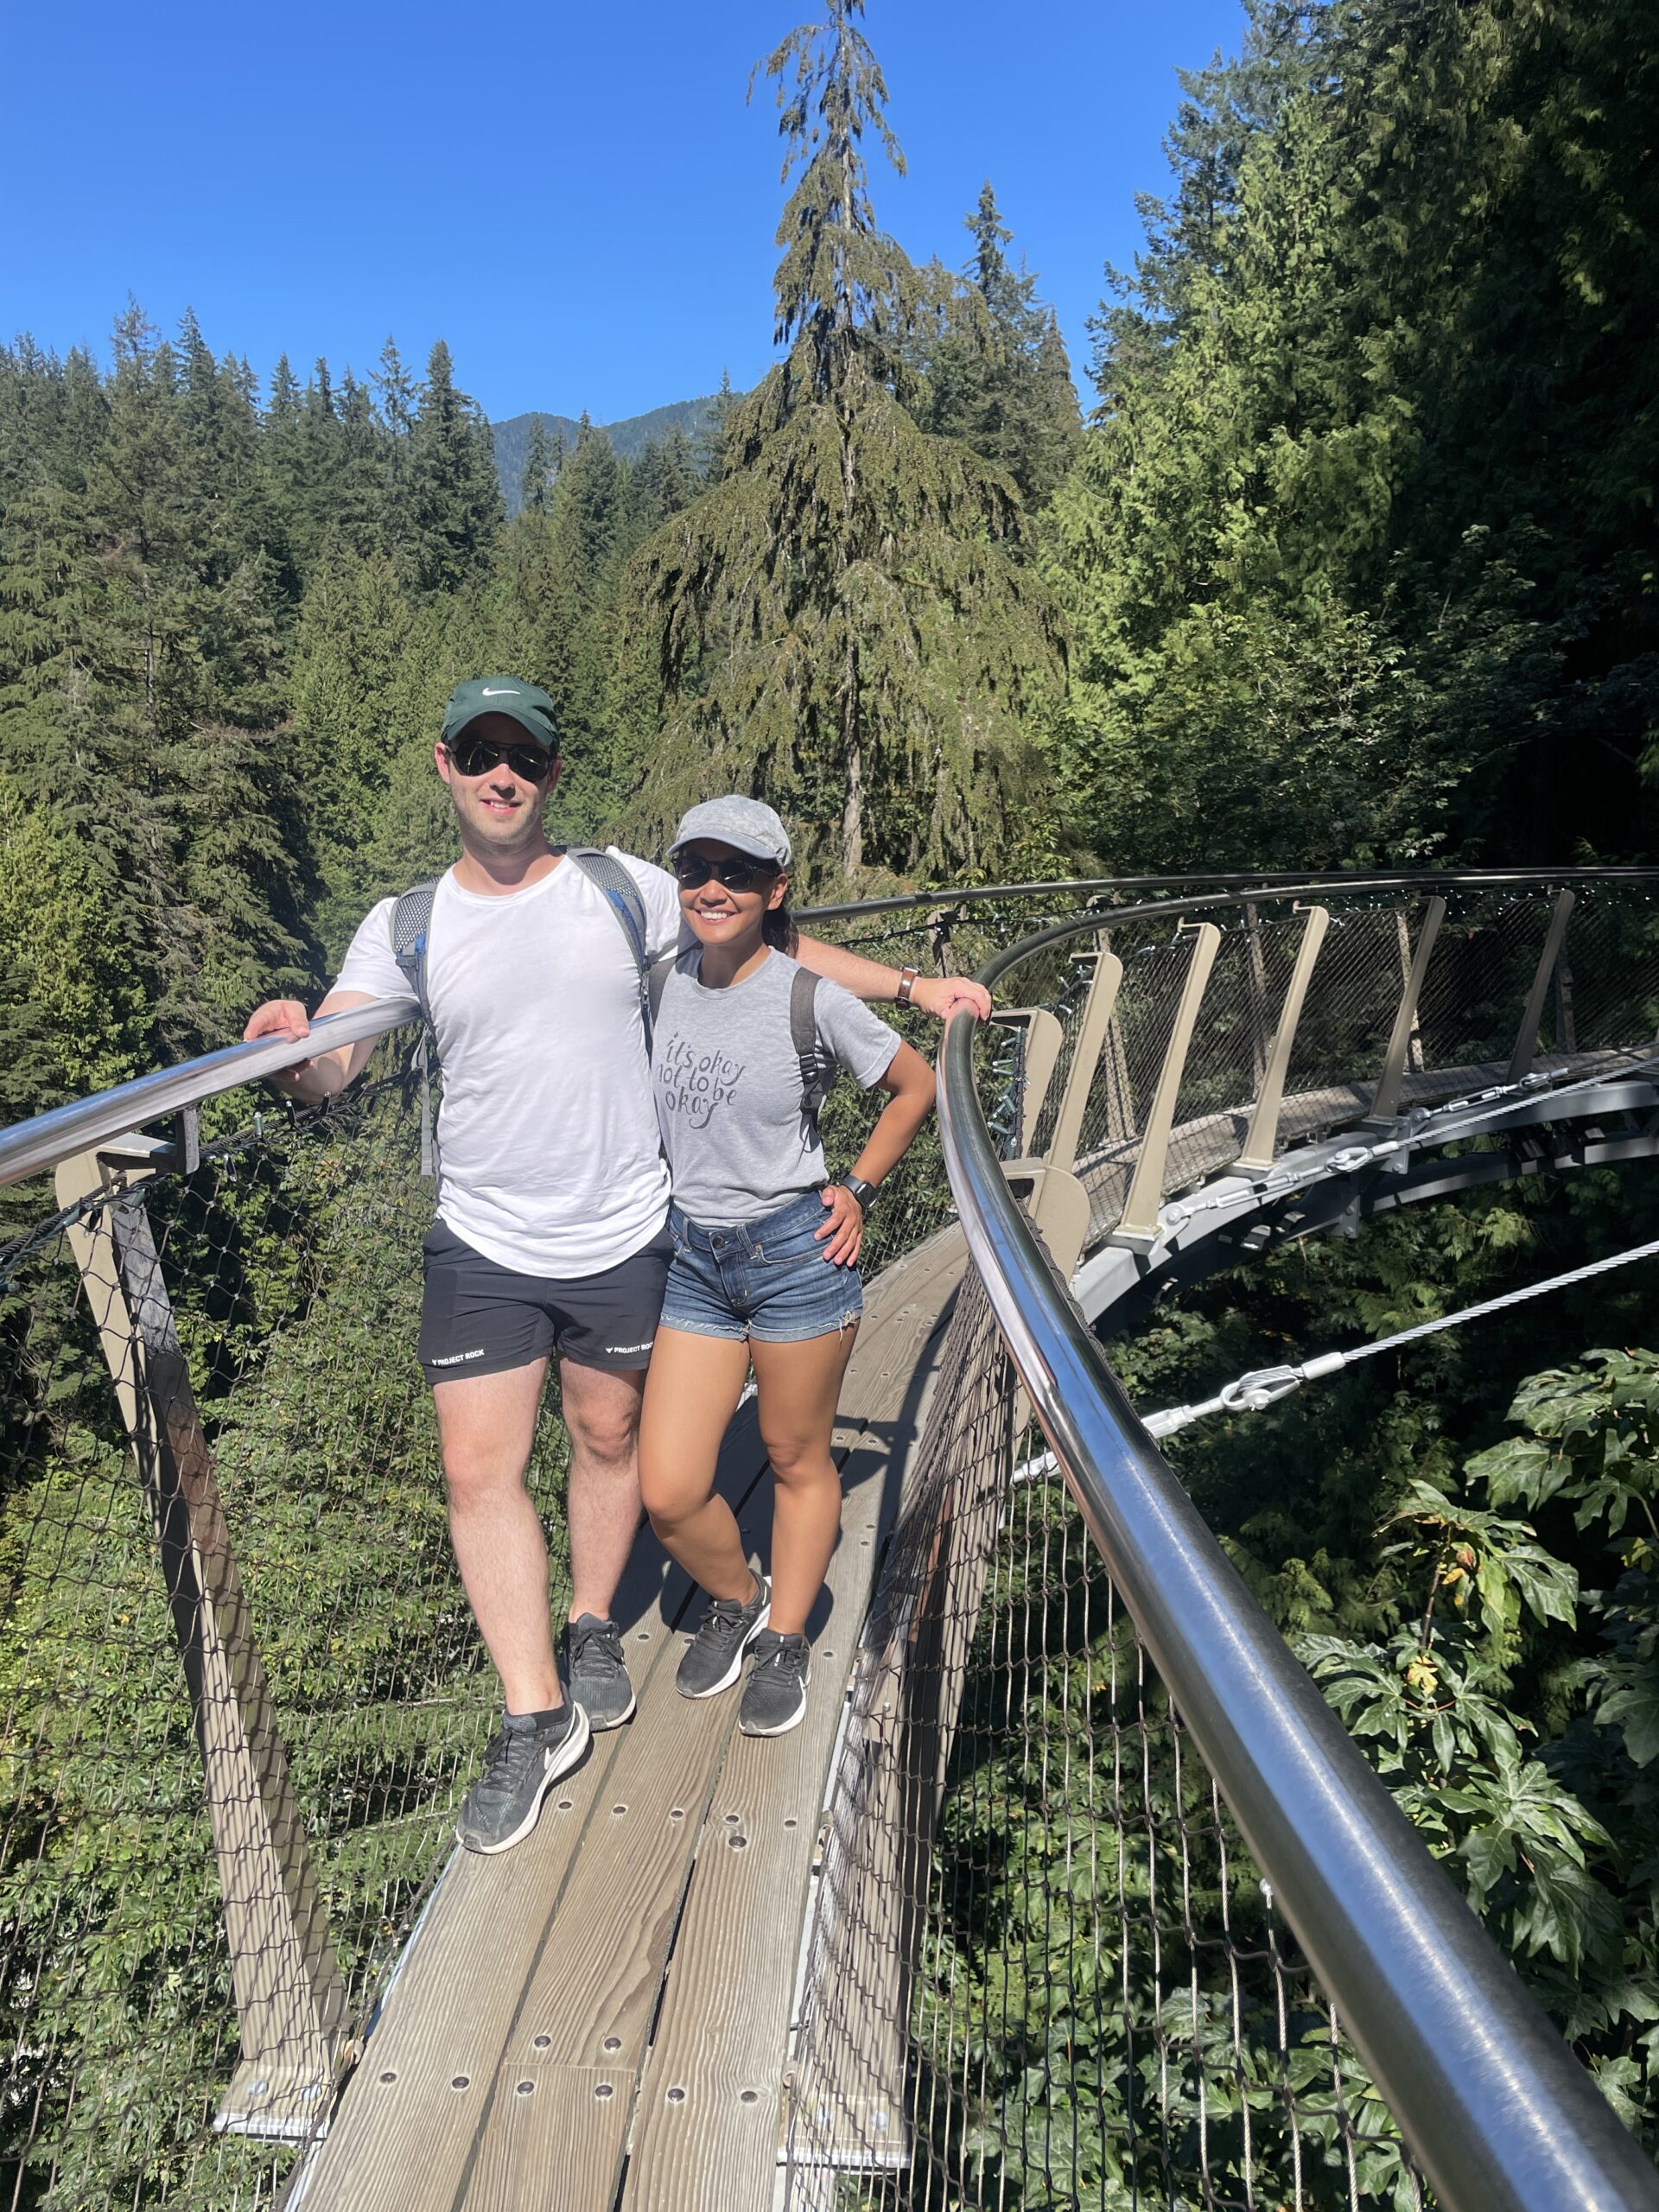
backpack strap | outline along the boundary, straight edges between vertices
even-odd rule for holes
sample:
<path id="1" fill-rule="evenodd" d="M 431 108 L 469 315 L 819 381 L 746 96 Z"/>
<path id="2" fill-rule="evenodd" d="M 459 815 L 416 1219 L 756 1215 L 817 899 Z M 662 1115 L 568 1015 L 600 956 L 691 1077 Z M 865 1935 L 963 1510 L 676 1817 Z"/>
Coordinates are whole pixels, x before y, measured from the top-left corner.
<path id="1" fill-rule="evenodd" d="M 421 1090 L 420 1173 L 428 1180 L 435 1177 L 430 1075 L 437 1058 L 427 987 L 427 953 L 431 916 L 439 880 L 435 879 L 413 887 L 397 899 L 390 920 L 392 956 L 420 1006 L 423 1027 L 415 1064 L 420 1073 Z"/>
<path id="2" fill-rule="evenodd" d="M 816 1017 L 816 996 L 819 978 L 815 972 L 798 965 L 791 980 L 790 1006 L 791 1039 L 799 1064 L 802 1087 L 801 1110 L 804 1121 L 815 1130 L 819 1115 L 828 1096 L 834 1069 L 827 1068 L 819 1049 Z"/>
<path id="3" fill-rule="evenodd" d="M 660 1014 L 661 1006 L 668 979 L 675 970 L 679 956 L 677 952 L 664 957 L 651 966 L 647 980 L 649 1008 L 652 1030 Z"/>
<path id="4" fill-rule="evenodd" d="M 643 894 L 631 870 L 605 849 L 589 848 L 566 848 L 564 851 L 605 899 L 624 935 L 637 970 L 639 1008 L 648 1056 L 651 1049 L 655 1007 L 660 1003 L 661 988 L 652 996 L 649 950 L 649 927 Z"/>

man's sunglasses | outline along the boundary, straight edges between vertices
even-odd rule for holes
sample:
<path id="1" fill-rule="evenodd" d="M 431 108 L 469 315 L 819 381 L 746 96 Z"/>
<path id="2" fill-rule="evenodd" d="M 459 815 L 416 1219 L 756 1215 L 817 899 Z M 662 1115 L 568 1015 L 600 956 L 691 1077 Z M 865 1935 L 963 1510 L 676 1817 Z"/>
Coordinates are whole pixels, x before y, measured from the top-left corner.
<path id="1" fill-rule="evenodd" d="M 545 780 L 552 770 L 553 755 L 533 744 L 503 744 L 486 738 L 463 736 L 445 747 L 454 766 L 462 776 L 470 779 L 489 773 L 505 761 L 518 779 L 536 784 Z"/>
<path id="2" fill-rule="evenodd" d="M 677 859 L 674 865 L 676 877 L 682 888 L 696 889 L 707 884 L 715 876 L 726 888 L 743 892 L 773 880 L 779 872 L 775 866 L 761 861 L 745 858 L 715 861 L 689 855 Z"/>

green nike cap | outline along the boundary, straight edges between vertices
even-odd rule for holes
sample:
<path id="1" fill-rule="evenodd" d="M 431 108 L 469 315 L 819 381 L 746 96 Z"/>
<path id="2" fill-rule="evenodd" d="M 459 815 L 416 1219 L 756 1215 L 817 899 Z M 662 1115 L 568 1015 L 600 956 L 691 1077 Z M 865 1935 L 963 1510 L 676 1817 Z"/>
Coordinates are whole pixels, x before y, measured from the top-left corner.
<path id="1" fill-rule="evenodd" d="M 464 681 L 454 689 L 447 705 L 442 728 L 442 740 L 446 745 L 454 741 L 471 721 L 487 714 L 505 714 L 519 725 L 534 741 L 555 756 L 560 752 L 553 702 L 545 690 L 511 676 L 497 675 Z"/>

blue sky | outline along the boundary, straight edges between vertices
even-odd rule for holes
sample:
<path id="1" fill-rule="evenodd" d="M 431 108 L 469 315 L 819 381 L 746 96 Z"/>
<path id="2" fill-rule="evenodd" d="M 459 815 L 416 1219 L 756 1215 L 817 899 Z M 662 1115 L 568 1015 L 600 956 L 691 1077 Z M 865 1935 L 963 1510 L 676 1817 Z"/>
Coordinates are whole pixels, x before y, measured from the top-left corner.
<path id="1" fill-rule="evenodd" d="M 264 378 L 279 353 L 367 371 L 389 331 L 416 363 L 437 335 L 449 340 L 461 382 L 497 420 L 533 407 L 612 420 L 716 386 L 723 367 L 743 387 L 767 365 L 779 152 L 769 86 L 743 100 L 750 66 L 807 11 L 801 0 L 721 0 L 710 10 L 643 0 L 606 10 L 493 0 L 441 8 L 429 0 L 299 0 L 257 10 L 235 0 L 94 0 L 54 8 L 3 0 L 6 101 L 0 137 L 0 330 L 104 351 L 110 322 L 130 291 L 163 327 L 193 305 L 214 349 L 245 353 Z M 1062 324 L 1080 378 L 1105 260 L 1128 261 L 1141 235 L 1134 194 L 1163 187 L 1160 141 L 1179 96 L 1173 72 L 1240 42 L 1241 0 L 868 0 L 865 27 L 889 82 L 889 114 L 910 164 L 902 181 L 878 162 L 873 180 L 877 217 L 916 257 L 963 258 L 962 220 L 986 175 Z"/>

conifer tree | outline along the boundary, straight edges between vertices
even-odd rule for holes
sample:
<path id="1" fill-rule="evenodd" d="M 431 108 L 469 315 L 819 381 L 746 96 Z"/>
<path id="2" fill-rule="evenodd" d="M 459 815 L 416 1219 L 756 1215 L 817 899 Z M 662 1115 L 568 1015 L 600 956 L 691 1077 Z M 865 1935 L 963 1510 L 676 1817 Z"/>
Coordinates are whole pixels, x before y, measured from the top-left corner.
<path id="1" fill-rule="evenodd" d="M 47 810 L 27 809 L 14 783 L 0 772 L 0 1117 L 18 1120 L 64 1100 L 123 1081 L 137 1071 L 143 1039 L 143 1001 L 84 849 L 53 824 Z"/>
<path id="2" fill-rule="evenodd" d="M 347 369 L 342 378 L 335 402 L 336 430 L 329 519 L 331 537 L 363 557 L 385 544 L 388 529 L 388 437 L 375 412 L 372 391 Z"/>
<path id="3" fill-rule="evenodd" d="M 662 440 L 648 439 L 641 454 L 627 470 L 626 524 L 636 543 L 699 496 L 705 486 L 694 448 L 683 431 L 675 425 Z"/>
<path id="4" fill-rule="evenodd" d="M 371 379 L 377 398 L 380 419 L 385 429 L 386 534 L 388 545 L 403 559 L 402 549 L 409 543 L 411 529 L 410 445 L 418 403 L 415 382 L 403 361 L 393 336 L 388 335 Z"/>
<path id="5" fill-rule="evenodd" d="M 727 437 L 730 421 L 740 403 L 740 396 L 733 389 L 728 369 L 723 368 L 720 388 L 712 403 L 708 419 L 699 435 L 697 450 L 699 473 L 707 483 L 719 483 L 726 471 Z"/>
<path id="6" fill-rule="evenodd" d="M 520 485 L 521 511 L 544 512 L 551 501 L 554 450 L 542 416 L 538 413 L 533 416 L 526 448 L 526 456 Z"/>
<path id="7" fill-rule="evenodd" d="M 925 435 L 895 396 L 896 338 L 914 290 L 914 274 L 897 245 L 875 228 L 861 148 L 873 140 L 899 162 L 880 73 L 859 24 L 862 0 L 831 0 L 827 22 L 795 30 L 764 65 L 778 83 L 788 198 L 778 233 L 777 336 L 786 354 L 730 418 L 724 479 L 646 543 L 631 569 L 621 681 L 634 717 L 654 690 L 638 745 L 658 713 L 662 732 L 637 817 L 660 825 L 688 798 L 734 781 L 771 798 L 794 823 L 808 859 L 849 884 L 869 870 L 979 869 L 1003 858 L 1033 832 L 1033 750 L 1023 724 L 1061 665 L 1048 596 L 1011 556 L 1023 525 L 1015 488 L 956 441 Z"/>
<path id="8" fill-rule="evenodd" d="M 492 540 L 505 518 L 489 427 L 472 399 L 455 387 L 448 346 L 441 340 L 431 349 L 417 414 L 408 435 L 408 530 L 404 554 L 410 581 L 423 592 L 452 592 L 480 575 L 488 559 Z"/>
<path id="9" fill-rule="evenodd" d="M 960 283 L 936 266 L 927 273 L 918 340 L 908 346 L 925 378 L 916 410 L 929 430 L 964 439 L 982 459 L 1008 470 L 1029 507 L 1039 506 L 1052 493 L 1071 461 L 1083 424 L 1066 352 L 1053 312 L 1036 298 L 1037 277 L 1010 264 L 1006 250 L 1011 240 L 988 180 L 974 212 L 964 219 L 975 248 Z"/>

